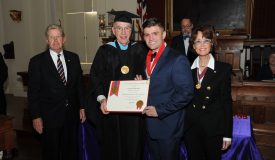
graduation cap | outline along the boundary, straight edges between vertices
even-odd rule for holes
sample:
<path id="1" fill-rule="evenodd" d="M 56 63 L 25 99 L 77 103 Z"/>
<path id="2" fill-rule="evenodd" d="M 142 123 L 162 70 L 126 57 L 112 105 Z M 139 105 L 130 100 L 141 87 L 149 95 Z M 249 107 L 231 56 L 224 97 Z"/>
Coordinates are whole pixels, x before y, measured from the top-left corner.
<path id="1" fill-rule="evenodd" d="M 108 12 L 106 12 L 115 16 L 114 21 L 115 22 L 119 21 L 122 22 L 132 23 L 132 20 L 130 19 L 135 18 L 140 18 L 139 16 L 127 11 L 116 11 L 112 10 Z"/>

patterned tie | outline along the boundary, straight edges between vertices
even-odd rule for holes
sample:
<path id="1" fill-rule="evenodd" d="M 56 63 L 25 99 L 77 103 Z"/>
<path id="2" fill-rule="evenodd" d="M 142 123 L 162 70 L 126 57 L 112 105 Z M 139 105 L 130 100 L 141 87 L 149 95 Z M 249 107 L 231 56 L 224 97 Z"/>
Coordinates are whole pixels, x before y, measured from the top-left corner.
<path id="1" fill-rule="evenodd" d="M 57 65 L 57 67 L 58 73 L 64 85 L 66 85 L 66 81 L 63 67 L 62 63 L 60 59 L 61 54 L 58 54 Z"/>

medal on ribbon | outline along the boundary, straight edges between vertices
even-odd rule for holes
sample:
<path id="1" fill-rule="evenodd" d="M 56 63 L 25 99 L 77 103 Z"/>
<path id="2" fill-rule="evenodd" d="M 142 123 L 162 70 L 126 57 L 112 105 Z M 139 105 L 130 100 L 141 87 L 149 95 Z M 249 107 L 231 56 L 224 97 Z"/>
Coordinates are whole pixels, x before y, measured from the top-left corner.
<path id="1" fill-rule="evenodd" d="M 198 91 L 201 87 L 201 82 L 206 73 L 207 69 L 206 67 L 202 72 L 200 75 L 199 70 L 198 68 L 197 71 L 197 79 L 198 81 L 196 85 L 195 86 L 195 87 Z"/>
<path id="2" fill-rule="evenodd" d="M 199 83 L 198 82 L 195 86 L 195 87 L 197 90 L 201 88 L 201 84 Z"/>
<path id="3" fill-rule="evenodd" d="M 121 73 L 124 74 L 128 74 L 129 72 L 129 67 L 125 65 L 121 67 Z"/>

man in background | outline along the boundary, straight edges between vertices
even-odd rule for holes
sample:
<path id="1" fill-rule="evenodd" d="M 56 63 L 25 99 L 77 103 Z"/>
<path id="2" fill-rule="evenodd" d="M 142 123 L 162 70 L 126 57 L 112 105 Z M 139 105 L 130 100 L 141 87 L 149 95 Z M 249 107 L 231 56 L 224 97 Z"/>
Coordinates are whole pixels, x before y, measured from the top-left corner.
<path id="1" fill-rule="evenodd" d="M 172 39 L 171 48 L 173 48 L 179 51 L 186 56 L 187 56 L 188 59 L 189 61 L 191 65 L 197 56 L 192 50 L 192 46 L 189 46 L 189 42 L 191 35 L 193 27 L 193 24 L 191 18 L 185 17 L 186 18 L 182 18 L 181 23 L 181 34 L 177 36 L 176 36 Z"/>
<path id="2" fill-rule="evenodd" d="M 8 69 L 5 63 L 2 55 L 0 51 L 0 114 L 2 115 L 6 115 L 7 106 L 6 101 L 4 90 L 4 84 L 8 76 Z"/>
<path id="3" fill-rule="evenodd" d="M 257 75 L 257 80 L 274 80 L 275 82 L 275 51 L 272 51 L 270 54 L 268 59 L 268 63 L 263 65 L 260 70 L 258 74 Z"/>

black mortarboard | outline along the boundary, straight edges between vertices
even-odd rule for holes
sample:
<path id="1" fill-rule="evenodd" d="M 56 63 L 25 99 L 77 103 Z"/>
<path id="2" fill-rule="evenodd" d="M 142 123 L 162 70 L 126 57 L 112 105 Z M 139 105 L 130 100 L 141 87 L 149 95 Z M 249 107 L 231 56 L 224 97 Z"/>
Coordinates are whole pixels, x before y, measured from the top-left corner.
<path id="1" fill-rule="evenodd" d="M 135 18 L 139 18 L 139 16 L 134 14 L 127 11 L 117 11 L 111 10 L 113 11 L 107 12 L 113 15 L 115 15 L 114 22 L 121 21 L 119 22 L 123 22 L 132 23 L 132 20 L 130 19 Z"/>

